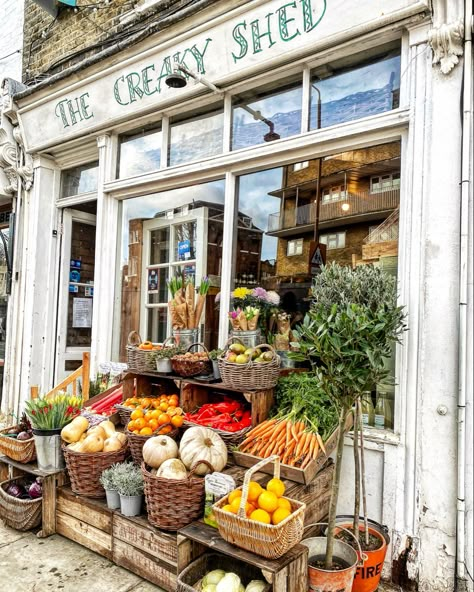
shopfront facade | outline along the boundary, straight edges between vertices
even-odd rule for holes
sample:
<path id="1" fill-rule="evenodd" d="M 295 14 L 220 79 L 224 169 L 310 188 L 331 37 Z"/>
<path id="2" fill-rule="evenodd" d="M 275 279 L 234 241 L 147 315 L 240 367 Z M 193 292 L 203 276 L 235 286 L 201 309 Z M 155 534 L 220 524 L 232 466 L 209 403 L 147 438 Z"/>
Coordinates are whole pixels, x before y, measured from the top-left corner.
<path id="1" fill-rule="evenodd" d="M 375 264 L 398 276 L 399 302 L 407 307 L 409 329 L 391 361 L 397 385 L 386 395 L 391 411 L 383 429 L 367 428 L 366 436 L 370 516 L 389 527 L 392 542 L 383 575 L 411 590 L 453 590 L 457 575 L 468 580 L 472 530 L 467 529 L 460 548 L 459 532 L 473 505 L 459 506 L 460 446 L 473 430 L 469 418 L 458 442 L 458 393 L 461 381 L 469 392 L 469 371 L 463 380 L 460 354 L 467 360 L 472 338 L 472 293 L 466 292 L 465 337 L 459 311 L 464 250 L 473 228 L 464 232 L 461 175 L 463 121 L 458 114 L 463 95 L 463 3 L 442 1 L 433 13 L 429 2 L 407 0 L 346 2 L 259 0 L 251 2 L 218 2 L 190 18 L 81 70 L 29 89 L 4 87 L 4 115 L 16 130 L 23 175 L 32 168 L 35 177 L 19 185 L 11 304 L 16 312 L 6 356 L 9 371 L 5 378 L 3 410 L 18 410 L 33 383 L 45 392 L 79 364 L 83 351 L 90 351 L 93 368 L 102 361 L 122 359 L 129 331 L 138 330 L 142 338 L 161 342 L 171 331 L 166 282 L 176 271 L 193 278 L 210 277 L 210 296 L 201 327 L 201 338 L 210 348 L 225 344 L 229 331 L 228 316 L 235 288 L 261 288 L 278 295 L 283 309 L 295 318 L 304 314 L 311 281 L 309 257 L 313 239 L 325 244 L 327 260 L 352 265 Z M 184 88 L 171 88 L 165 81 L 179 63 L 191 73 Z M 352 513 L 351 487 L 342 496 L 341 513 Z"/>

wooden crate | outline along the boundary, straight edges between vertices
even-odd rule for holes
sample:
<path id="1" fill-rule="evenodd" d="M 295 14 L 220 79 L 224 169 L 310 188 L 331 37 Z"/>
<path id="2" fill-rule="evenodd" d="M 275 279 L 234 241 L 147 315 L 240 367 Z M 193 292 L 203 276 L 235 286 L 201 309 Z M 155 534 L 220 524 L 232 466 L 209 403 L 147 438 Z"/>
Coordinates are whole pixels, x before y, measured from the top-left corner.
<path id="1" fill-rule="evenodd" d="M 262 570 L 262 578 L 271 584 L 273 592 L 307 592 L 307 569 L 308 548 L 303 545 L 296 545 L 282 557 L 276 560 L 269 560 L 234 546 L 222 539 L 216 529 L 201 522 L 194 522 L 179 531 L 180 536 L 194 541 L 200 545 L 202 550 L 208 548 L 215 552 L 221 553 L 243 562 L 257 567 Z M 179 563 L 178 568 L 180 572 L 192 561 Z"/>
<path id="2" fill-rule="evenodd" d="M 86 547 L 111 560 L 113 559 L 112 543 L 113 521 L 113 511 L 109 509 L 103 501 L 90 499 L 74 494 L 70 488 L 59 488 L 57 494 L 56 531 L 60 534 Z"/>

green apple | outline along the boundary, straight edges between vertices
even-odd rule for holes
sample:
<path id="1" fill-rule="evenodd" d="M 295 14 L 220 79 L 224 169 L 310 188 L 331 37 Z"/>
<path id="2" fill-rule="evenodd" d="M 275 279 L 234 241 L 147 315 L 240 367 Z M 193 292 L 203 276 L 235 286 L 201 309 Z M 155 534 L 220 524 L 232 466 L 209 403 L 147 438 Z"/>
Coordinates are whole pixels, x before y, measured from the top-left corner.
<path id="1" fill-rule="evenodd" d="M 247 355 L 243 354 L 239 354 L 236 358 L 235 362 L 238 364 L 244 364 L 248 363 L 249 359 L 249 358 Z"/>

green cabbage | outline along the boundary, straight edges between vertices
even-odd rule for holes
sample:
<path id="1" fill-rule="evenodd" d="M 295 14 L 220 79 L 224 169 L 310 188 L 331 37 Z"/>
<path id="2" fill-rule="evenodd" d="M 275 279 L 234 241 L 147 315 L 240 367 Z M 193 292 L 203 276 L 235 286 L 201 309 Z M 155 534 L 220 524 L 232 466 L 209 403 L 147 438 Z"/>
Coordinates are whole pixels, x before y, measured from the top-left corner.
<path id="1" fill-rule="evenodd" d="M 228 572 L 220 581 L 217 585 L 216 592 L 240 592 L 241 581 L 239 577 L 234 573 Z"/>
<path id="2" fill-rule="evenodd" d="M 226 574 L 227 573 L 223 570 L 216 569 L 216 570 L 211 571 L 206 574 L 202 581 L 202 586 L 203 588 L 208 585 L 216 585 L 223 579 Z M 214 592 L 212 589 L 208 592 Z M 209 591 L 204 591 L 207 592 Z"/>
<path id="3" fill-rule="evenodd" d="M 265 582 L 261 580 L 252 580 L 247 586 L 245 589 L 245 592 L 263 592 L 266 590 L 267 586 L 266 582 Z"/>

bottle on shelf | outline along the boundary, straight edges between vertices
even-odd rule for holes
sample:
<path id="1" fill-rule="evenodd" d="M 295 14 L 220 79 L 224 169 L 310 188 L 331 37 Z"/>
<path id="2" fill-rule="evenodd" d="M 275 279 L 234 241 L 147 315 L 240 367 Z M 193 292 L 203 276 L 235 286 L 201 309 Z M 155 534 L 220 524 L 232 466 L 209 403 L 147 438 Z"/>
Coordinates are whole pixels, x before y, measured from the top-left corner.
<path id="1" fill-rule="evenodd" d="M 383 429 L 393 429 L 393 420 L 392 407 L 387 393 L 383 391 L 378 390 L 378 396 L 377 401 L 374 412 L 374 424 L 376 428 Z"/>
<path id="2" fill-rule="evenodd" d="M 370 390 L 363 393 L 361 400 L 362 422 L 362 427 L 370 426 L 374 426 L 374 422 L 375 416 L 374 408 Z"/>

